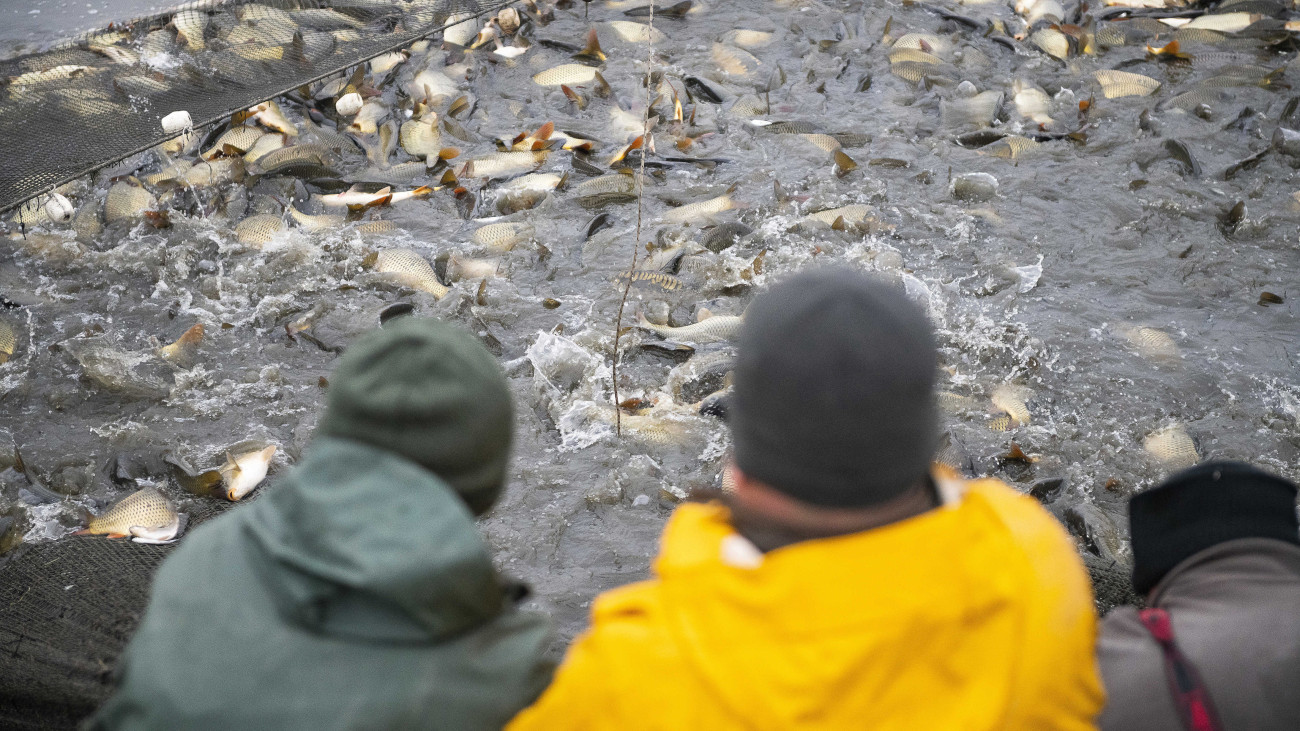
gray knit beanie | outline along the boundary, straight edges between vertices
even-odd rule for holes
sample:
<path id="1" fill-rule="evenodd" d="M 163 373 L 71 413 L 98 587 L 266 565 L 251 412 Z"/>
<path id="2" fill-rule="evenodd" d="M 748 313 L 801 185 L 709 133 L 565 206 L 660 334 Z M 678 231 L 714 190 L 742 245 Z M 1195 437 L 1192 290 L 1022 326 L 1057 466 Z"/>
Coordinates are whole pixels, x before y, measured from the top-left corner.
<path id="1" fill-rule="evenodd" d="M 882 503 L 899 495 L 926 475 L 938 442 L 938 420 L 934 396 L 938 359 L 931 326 L 922 310 L 906 298 L 901 289 L 849 268 L 810 270 L 787 279 L 757 297 L 749 307 L 740 332 L 739 353 L 734 371 L 734 416 L 731 420 L 737 465 L 743 473 L 801 501 L 823 507 L 862 507 Z"/>
<path id="2" fill-rule="evenodd" d="M 477 515 L 487 511 L 503 488 L 513 430 L 512 401 L 505 378 L 494 358 L 474 336 L 458 327 L 431 319 L 405 317 L 363 337 L 349 347 L 332 376 L 326 409 L 316 433 L 355 440 L 398 454 L 425 467 L 454 489 Z"/>

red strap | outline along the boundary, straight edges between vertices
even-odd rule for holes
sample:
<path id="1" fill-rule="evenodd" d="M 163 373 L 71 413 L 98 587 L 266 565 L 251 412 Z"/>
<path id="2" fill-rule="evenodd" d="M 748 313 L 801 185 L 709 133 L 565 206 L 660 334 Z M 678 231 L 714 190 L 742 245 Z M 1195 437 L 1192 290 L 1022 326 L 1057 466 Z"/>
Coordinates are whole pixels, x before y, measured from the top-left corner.
<path id="1" fill-rule="evenodd" d="M 1174 640 L 1174 634 L 1168 611 L 1157 608 L 1141 609 L 1139 616 L 1142 623 L 1160 646 L 1163 653 L 1166 677 L 1170 691 L 1184 728 L 1188 731 L 1223 731 L 1223 726 L 1214 707 L 1208 690 L 1194 665 L 1182 654 Z"/>

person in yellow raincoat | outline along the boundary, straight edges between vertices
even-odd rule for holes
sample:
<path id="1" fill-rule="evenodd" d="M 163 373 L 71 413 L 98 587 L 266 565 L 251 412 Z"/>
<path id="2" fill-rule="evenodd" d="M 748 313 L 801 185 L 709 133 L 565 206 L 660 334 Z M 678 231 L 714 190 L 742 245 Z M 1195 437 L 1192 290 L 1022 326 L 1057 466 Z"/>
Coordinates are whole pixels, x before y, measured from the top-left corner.
<path id="1" fill-rule="evenodd" d="M 730 475 L 735 489 L 720 503 L 683 505 L 670 517 L 652 579 L 609 592 L 595 601 L 590 630 L 576 639 L 549 689 L 509 724 L 510 731 L 609 729 L 861 729 L 938 730 L 1091 729 L 1104 701 L 1095 655 L 1097 627 L 1089 580 L 1067 533 L 1033 500 L 990 478 L 967 482 L 930 465 L 939 433 L 934 394 L 938 355 L 925 314 L 896 288 L 850 270 L 834 269 L 797 274 L 755 299 L 742 326 L 729 419 L 736 449 Z"/>

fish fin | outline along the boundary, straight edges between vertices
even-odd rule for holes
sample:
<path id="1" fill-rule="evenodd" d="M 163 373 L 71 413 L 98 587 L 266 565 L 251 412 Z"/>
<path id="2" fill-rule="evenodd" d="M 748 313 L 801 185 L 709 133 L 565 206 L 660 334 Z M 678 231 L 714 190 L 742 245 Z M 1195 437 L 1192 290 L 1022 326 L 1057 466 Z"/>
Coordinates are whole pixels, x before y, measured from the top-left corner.
<path id="1" fill-rule="evenodd" d="M 136 536 L 131 539 L 135 543 L 151 545 L 168 545 L 177 542 L 178 538 L 174 538 L 166 540 L 159 540 L 146 538 L 138 536 Z"/>
<path id="2" fill-rule="evenodd" d="M 842 215 L 837 217 L 831 225 L 831 229 L 838 231 L 843 231 L 847 230 L 847 225 Z"/>
<path id="3" fill-rule="evenodd" d="M 433 188 L 426 186 L 421 186 L 412 191 L 412 196 L 418 198 L 423 198 L 429 196 L 433 192 Z"/>
<path id="4" fill-rule="evenodd" d="M 451 160 L 457 158 L 462 153 L 457 147 L 446 147 L 440 149 L 438 157 L 443 160 Z"/>
<path id="5" fill-rule="evenodd" d="M 539 128 L 531 136 L 538 140 L 548 140 L 554 132 L 555 126 L 553 121 L 549 121 Z"/>
<path id="6" fill-rule="evenodd" d="M 226 451 L 227 464 L 222 467 L 220 471 L 224 472 L 228 471 L 238 475 L 242 470 L 235 458 L 229 450 Z"/>
<path id="7" fill-rule="evenodd" d="M 117 539 L 129 537 L 129 533 L 106 533 L 106 537 L 110 539 Z"/>
<path id="8" fill-rule="evenodd" d="M 701 307 L 697 314 L 697 322 L 702 322 L 714 316 L 711 310 L 705 307 Z"/>
<path id="9" fill-rule="evenodd" d="M 612 88 L 602 75 L 598 70 L 594 75 L 594 77 L 597 83 L 596 90 L 597 95 L 603 98 L 609 97 L 612 93 Z"/>
<path id="10" fill-rule="evenodd" d="M 451 185 L 453 186 L 457 184 L 458 180 L 454 171 L 449 168 L 443 172 L 443 174 L 440 180 L 440 185 L 445 186 Z"/>
<path id="11" fill-rule="evenodd" d="M 592 27 L 588 33 L 585 46 L 577 56 L 583 58 L 593 59 L 603 61 L 607 59 L 606 55 L 601 48 L 596 28 Z"/>

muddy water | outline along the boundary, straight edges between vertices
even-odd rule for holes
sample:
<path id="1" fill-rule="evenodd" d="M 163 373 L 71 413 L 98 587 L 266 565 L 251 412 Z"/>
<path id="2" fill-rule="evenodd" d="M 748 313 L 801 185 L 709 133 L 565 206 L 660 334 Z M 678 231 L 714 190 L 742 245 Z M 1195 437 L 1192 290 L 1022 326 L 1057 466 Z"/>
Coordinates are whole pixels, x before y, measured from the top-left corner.
<path id="1" fill-rule="evenodd" d="M 607 205 L 614 226 L 585 237 L 595 211 L 579 205 L 570 189 L 585 178 L 565 151 L 552 153 L 541 172 L 570 173 L 570 187 L 506 218 L 534 226 L 533 241 L 499 253 L 472 242 L 473 231 L 502 210 L 501 182 L 468 181 L 479 197 L 470 219 L 447 192 L 380 212 L 399 226 L 395 233 L 362 236 L 352 226 L 317 234 L 293 227 L 259 250 L 235 241 L 231 211 L 280 212 L 273 199 L 308 191 L 290 178 L 264 179 L 222 215 L 172 213 L 172 229 L 113 224 L 81 250 L 69 230 L 34 231 L 4 244 L 0 283 L 20 345 L 0 374 L 3 427 L 50 488 L 74 497 L 59 505 L 28 506 L 16 478 L 5 481 L 2 494 L 27 543 L 59 539 L 78 525 L 77 506 L 100 507 L 126 492 L 106 476 L 105 464 L 122 454 L 140 481 L 163 485 L 185 508 L 200 505 L 171 482 L 159 456 L 167 449 L 204 468 L 219 465 L 226 446 L 250 438 L 279 443 L 272 477 L 302 457 L 338 350 L 377 325 L 380 310 L 399 301 L 477 331 L 505 367 L 519 408 L 515 460 L 507 494 L 483 526 L 504 570 L 534 585 L 537 605 L 553 614 L 566 638 L 581 628 L 595 593 L 646 576 L 663 522 L 681 494 L 716 484 L 728 444 L 723 424 L 684 407 L 719 387 L 730 345 L 699 344 L 693 357 L 641 346 L 659 337 L 633 329 L 620 341 L 619 396 L 658 402 L 619 439 L 611 426 L 613 338 L 622 289 L 611 281 L 645 244 L 701 240 L 705 224 L 737 221 L 755 230 L 719 253 L 693 250 L 679 263 L 680 290 L 633 287 L 623 324 L 642 312 L 686 325 L 703 309 L 739 315 L 754 292 L 791 271 L 819 263 L 845 263 L 882 273 L 927 307 L 941 336 L 945 389 L 969 398 L 946 422 L 977 473 L 994 474 L 1023 489 L 1044 478 L 1065 477 L 1049 507 L 1081 515 L 1099 552 L 1124 558 L 1122 500 L 1169 471 L 1141 445 L 1154 430 L 1181 423 L 1204 458 L 1246 459 L 1300 478 L 1299 248 L 1294 157 L 1279 149 L 1225 180 L 1224 169 L 1269 148 L 1296 80 L 1291 47 L 1230 40 L 1198 49 L 1208 61 L 1175 65 L 1150 58 L 1142 41 L 1060 61 L 1021 41 L 1006 45 L 916 4 L 740 1 L 702 4 L 684 19 L 655 19 L 668 38 L 654 47 L 653 65 L 680 94 L 693 127 L 659 126 L 639 218 L 636 202 Z M 602 167 L 631 133 L 612 124 L 615 104 L 639 117 L 646 107 L 646 46 L 622 42 L 603 22 L 624 19 L 626 5 L 593 2 L 588 10 L 609 58 L 602 72 L 615 93 L 580 110 L 530 76 L 570 59 L 543 39 L 579 45 L 589 25 L 580 2 L 531 32 L 532 50 L 514 60 L 473 53 L 462 88 L 476 99 L 463 156 L 489 154 L 493 142 L 549 122 L 604 142 L 590 161 Z M 478 280 L 458 282 L 442 301 L 389 283 L 361 266 L 368 251 L 394 246 L 415 247 L 442 268 L 448 254 L 501 260 L 480 298 Z M 1001 92 L 993 130 L 1060 136 L 1084 128 L 1086 139 L 1056 139 L 1008 159 L 958 145 L 957 137 L 988 126 L 964 112 L 973 93 Z M 1240 57 L 1244 45 L 1252 63 L 1283 72 L 1273 85 L 1229 87 L 1193 114 L 1161 104 Z M 946 69 L 919 86 L 891 72 L 889 42 L 913 31 L 943 39 Z M 735 27 L 773 32 L 751 74 L 724 73 L 713 56 L 713 41 Z M 799 134 L 777 134 L 753 121 L 803 121 L 819 132 L 867 135 L 868 143 L 844 149 L 858 168 L 837 177 L 830 154 Z M 1105 99 L 1092 72 L 1113 67 L 1162 81 L 1155 95 Z M 192 366 L 170 366 L 149 355 L 199 321 L 208 333 Z M 1030 422 L 998 432 L 992 394 L 1010 384 L 1027 398 Z M 672 207 L 728 194 L 742 207 L 682 224 L 663 222 Z M 1035 84 L 1051 97 L 1041 129 L 1015 109 L 1013 80 Z M 840 231 L 808 220 L 808 213 L 851 204 L 870 205 L 872 220 Z M 1136 327 L 1160 328 L 1178 347 L 1173 357 L 1145 356 L 1125 334 Z M 1023 28 L 1011 6 L 948 6 L 965 17 Z M 683 77 L 700 77 L 724 98 L 720 105 L 685 97 Z M 964 174 L 995 177 L 996 194 L 962 198 Z M 70 192 L 78 206 L 104 199 L 105 175 Z M 358 152 L 342 166 L 359 181 L 367 164 Z M 1171 152 L 1170 139 L 1190 150 L 1200 174 Z M 654 112 L 671 119 L 671 97 L 666 86 Z M 746 94 L 764 105 L 747 113 L 732 106 Z M 1001 459 L 1016 444 L 1035 461 Z M 1258 305 L 1264 290 L 1282 296 L 1282 304 Z M 314 341 L 285 331 L 306 323 Z M 665 161 L 667 157 L 711 158 L 702 164 Z"/>

